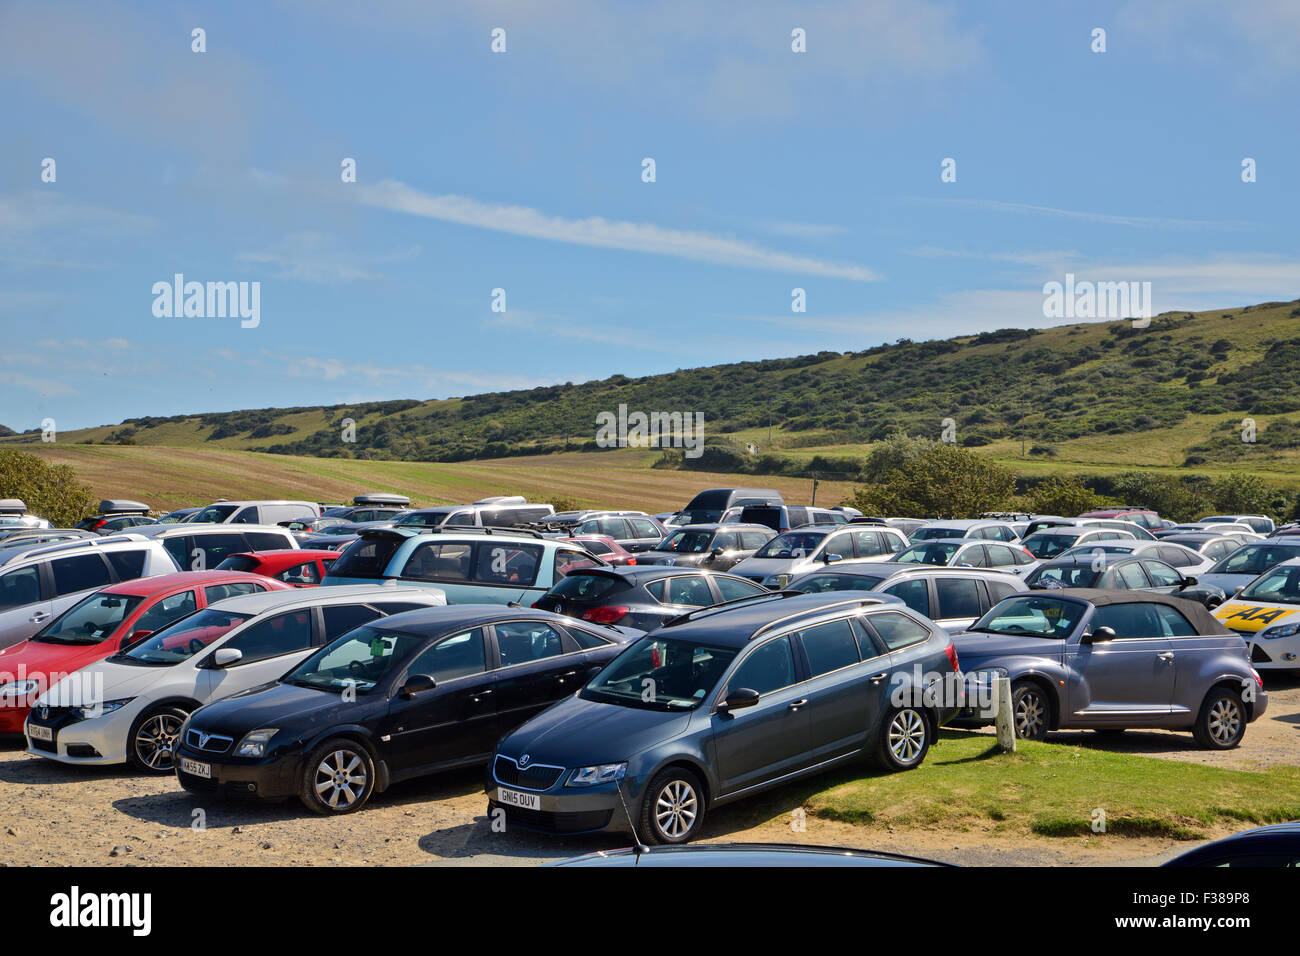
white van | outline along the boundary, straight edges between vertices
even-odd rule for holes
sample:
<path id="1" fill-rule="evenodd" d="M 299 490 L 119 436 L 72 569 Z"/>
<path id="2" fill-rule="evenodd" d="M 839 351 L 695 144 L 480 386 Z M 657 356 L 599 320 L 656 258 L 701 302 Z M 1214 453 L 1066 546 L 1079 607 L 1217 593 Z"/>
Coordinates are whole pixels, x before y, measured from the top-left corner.
<path id="1" fill-rule="evenodd" d="M 319 506 L 312 502 L 287 500 L 254 500 L 250 501 L 219 501 L 205 507 L 189 521 L 193 523 L 278 525 L 284 522 L 311 520 L 321 516 Z"/>

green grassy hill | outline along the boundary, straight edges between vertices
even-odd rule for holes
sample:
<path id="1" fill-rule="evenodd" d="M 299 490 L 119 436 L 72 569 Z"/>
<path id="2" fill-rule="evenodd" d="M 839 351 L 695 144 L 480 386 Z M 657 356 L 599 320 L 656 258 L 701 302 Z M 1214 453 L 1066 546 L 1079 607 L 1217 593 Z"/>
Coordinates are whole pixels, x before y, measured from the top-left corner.
<path id="1" fill-rule="evenodd" d="M 1085 323 L 1040 330 L 1003 330 L 939 341 L 900 342 L 855 353 L 824 352 L 794 358 L 706 367 L 635 379 L 619 375 L 599 381 L 434 401 L 397 401 L 344 406 L 250 410 L 134 420 L 59 435 L 59 444 L 135 445 L 400 461 L 455 461 L 594 449 L 596 415 L 625 403 L 634 411 L 703 412 L 708 443 L 733 451 L 755 441 L 762 452 L 816 468 L 825 457 L 859 458 L 868 445 L 898 431 L 939 438 L 946 418 L 954 419 L 957 444 L 980 448 L 995 459 L 1015 459 L 1021 472 L 1056 471 L 1068 464 L 1091 470 L 1195 467 L 1206 474 L 1245 469 L 1290 486 L 1300 446 L 1300 300 L 1209 312 L 1164 314 L 1140 330 L 1127 323 Z M 1241 442 L 1242 418 L 1254 418 L 1258 431 L 1255 444 Z M 31 432 L 0 438 L 0 445 L 40 442 Z M 340 440 L 344 418 L 356 421 L 356 443 Z"/>

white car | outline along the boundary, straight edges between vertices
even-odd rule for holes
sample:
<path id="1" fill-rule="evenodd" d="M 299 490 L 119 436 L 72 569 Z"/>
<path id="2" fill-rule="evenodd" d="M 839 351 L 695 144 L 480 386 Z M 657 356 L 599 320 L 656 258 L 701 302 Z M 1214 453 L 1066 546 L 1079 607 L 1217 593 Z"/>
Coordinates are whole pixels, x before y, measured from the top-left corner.
<path id="1" fill-rule="evenodd" d="M 783 589 L 793 577 L 835 562 L 871 563 L 882 562 L 909 545 L 907 539 L 899 529 L 875 524 L 808 526 L 783 533 L 772 538 L 750 557 L 732 567 L 730 573 L 746 578 L 769 588 Z"/>
<path id="2" fill-rule="evenodd" d="M 145 772 L 171 773 L 174 743 L 187 716 L 199 706 L 275 680 L 319 648 L 356 627 L 383 616 L 446 603 L 445 593 L 438 588 L 385 585 L 359 585 L 258 593 L 228 598 L 191 614 L 158 631 L 129 650 L 67 675 L 37 699 L 24 727 L 28 753 L 70 764 L 106 765 L 128 763 Z"/>
<path id="3" fill-rule="evenodd" d="M 1094 556 L 1098 553 L 1105 555 L 1138 555 L 1159 560 L 1173 567 L 1185 576 L 1195 576 L 1205 573 L 1215 564 L 1215 560 L 1193 549 L 1180 544 L 1163 540 L 1106 540 L 1072 547 L 1061 553 L 1058 557 Z"/>

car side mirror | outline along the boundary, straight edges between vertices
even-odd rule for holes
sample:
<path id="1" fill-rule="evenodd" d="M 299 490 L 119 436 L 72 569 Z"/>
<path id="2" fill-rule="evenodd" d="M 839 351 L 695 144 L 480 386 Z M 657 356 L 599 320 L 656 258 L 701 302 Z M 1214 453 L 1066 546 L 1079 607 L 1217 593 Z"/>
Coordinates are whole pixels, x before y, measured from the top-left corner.
<path id="1" fill-rule="evenodd" d="M 1195 576 L 1188 576 L 1184 578 L 1183 585 L 1185 587 L 1189 587 L 1198 584 L 1198 578 Z"/>
<path id="2" fill-rule="evenodd" d="M 724 554 L 724 550 L 720 547 L 715 547 L 711 552 L 711 557 L 719 557 Z"/>
<path id="3" fill-rule="evenodd" d="M 1116 633 L 1113 628 L 1106 626 L 1101 626 L 1090 633 L 1086 638 L 1086 643 L 1101 643 L 1111 641 L 1116 638 Z"/>
<path id="4" fill-rule="evenodd" d="M 233 665 L 239 662 L 242 658 L 242 651 L 234 648 L 220 648 L 214 652 L 212 661 L 215 668 L 225 668 Z"/>
<path id="5" fill-rule="evenodd" d="M 399 696 L 407 700 L 412 699 L 421 693 L 434 689 L 437 681 L 431 676 L 426 674 L 416 674 L 408 677 L 399 692 Z"/>
<path id="6" fill-rule="evenodd" d="M 738 688 L 728 694 L 724 701 L 723 700 L 717 709 L 728 712 L 754 706 L 759 702 L 760 696 L 757 691 L 749 688 Z"/>
<path id="7" fill-rule="evenodd" d="M 823 562 L 827 564 L 842 560 L 842 554 L 825 553 L 823 556 Z"/>

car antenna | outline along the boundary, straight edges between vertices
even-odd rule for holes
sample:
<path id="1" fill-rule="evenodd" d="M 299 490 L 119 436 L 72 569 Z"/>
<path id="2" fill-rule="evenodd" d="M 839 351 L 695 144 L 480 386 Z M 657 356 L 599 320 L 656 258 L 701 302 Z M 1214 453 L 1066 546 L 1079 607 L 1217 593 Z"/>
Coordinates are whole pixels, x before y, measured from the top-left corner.
<path id="1" fill-rule="evenodd" d="M 634 853 L 639 857 L 648 852 L 649 848 L 641 840 L 637 831 L 636 825 L 631 816 L 626 804 L 622 790 L 621 781 L 615 781 L 616 789 L 620 799 L 620 803 L 628 820 L 631 831 L 635 842 L 634 848 Z"/>

